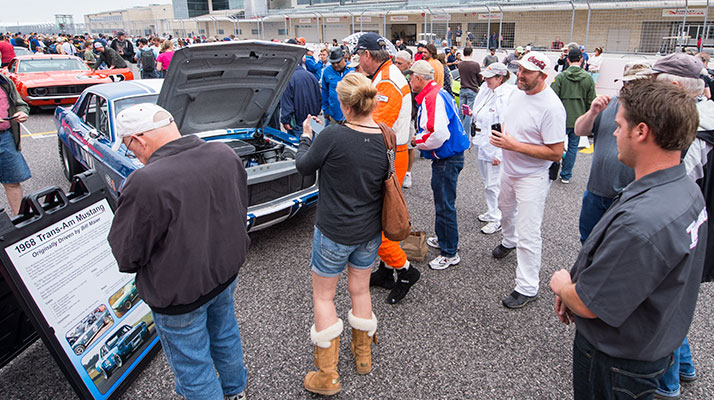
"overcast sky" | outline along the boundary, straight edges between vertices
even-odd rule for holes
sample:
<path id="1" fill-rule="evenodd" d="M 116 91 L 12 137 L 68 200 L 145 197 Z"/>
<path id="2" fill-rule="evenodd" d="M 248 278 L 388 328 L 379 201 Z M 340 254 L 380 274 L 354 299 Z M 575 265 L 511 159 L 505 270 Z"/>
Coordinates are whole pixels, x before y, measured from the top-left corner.
<path id="1" fill-rule="evenodd" d="M 172 0 L 124 0 L 120 1 L 112 0 L 31 0 L 19 1 L 3 0 L 4 5 L 0 14 L 0 26 L 9 25 L 33 23 L 51 23 L 55 21 L 55 14 L 67 14 L 74 15 L 74 23 L 83 23 L 85 14 L 129 8 L 136 6 L 146 6 L 150 4 L 170 4 Z"/>

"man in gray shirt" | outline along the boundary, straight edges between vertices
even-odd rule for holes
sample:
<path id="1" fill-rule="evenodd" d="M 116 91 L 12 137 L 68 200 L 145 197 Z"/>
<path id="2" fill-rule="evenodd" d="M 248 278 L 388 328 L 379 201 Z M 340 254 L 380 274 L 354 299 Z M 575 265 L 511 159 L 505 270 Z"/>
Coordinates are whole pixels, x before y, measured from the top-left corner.
<path id="1" fill-rule="evenodd" d="M 600 95 L 592 103 L 590 109 L 576 120 L 574 130 L 577 136 L 594 135 L 594 151 L 587 188 L 583 196 L 579 222 L 580 240 L 582 244 L 587 238 L 594 227 L 622 189 L 634 180 L 634 171 L 617 159 L 617 140 L 613 134 L 617 127 L 615 120 L 616 115 L 619 109 L 619 100 L 615 97 Z M 639 61 L 632 63 L 628 63 L 625 67 L 622 80 L 624 87 L 632 80 L 638 79 L 637 73 L 648 70 L 652 67 L 646 62 Z"/>
<path id="2" fill-rule="evenodd" d="M 549 285 L 556 295 L 555 308 L 558 318 L 565 324 L 575 322 L 577 328 L 573 350 L 573 376 L 574 398 L 616 399 L 619 393 L 654 393 L 658 386 L 658 379 L 670 367 L 673 351 L 681 345 L 693 317 L 705 254 L 707 212 L 700 190 L 689 178 L 680 160 L 681 153 L 694 139 L 698 122 L 694 100 L 683 91 L 668 83 L 645 80 L 628 84 L 620 93 L 616 135 L 619 159 L 635 171 L 635 181 L 626 187 L 595 227 L 583 246 L 570 272 L 562 269 L 553 274 Z M 660 207 L 665 198 L 669 206 Z"/>

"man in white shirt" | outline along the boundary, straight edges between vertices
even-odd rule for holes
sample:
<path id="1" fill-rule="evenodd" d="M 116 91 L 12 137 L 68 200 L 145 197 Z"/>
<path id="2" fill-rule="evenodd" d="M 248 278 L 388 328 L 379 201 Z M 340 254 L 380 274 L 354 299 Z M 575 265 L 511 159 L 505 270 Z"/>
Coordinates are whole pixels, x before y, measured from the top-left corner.
<path id="1" fill-rule="evenodd" d="M 541 226 L 545 203 L 550 185 L 548 174 L 551 163 L 562 159 L 565 137 L 566 113 L 561 101 L 545 81 L 552 67 L 550 61 L 543 53 L 530 52 L 518 61 L 517 85 L 519 90 L 513 93 L 503 117 L 502 132 L 493 131 L 489 142 L 503 149 L 503 166 L 499 204 L 502 216 L 503 241 L 491 252 L 495 259 L 505 258 L 513 249 L 517 249 L 516 287 L 513 292 L 501 301 L 506 308 L 520 308 L 529 302 L 535 300 L 538 292 L 542 242 L 541 235 Z"/>

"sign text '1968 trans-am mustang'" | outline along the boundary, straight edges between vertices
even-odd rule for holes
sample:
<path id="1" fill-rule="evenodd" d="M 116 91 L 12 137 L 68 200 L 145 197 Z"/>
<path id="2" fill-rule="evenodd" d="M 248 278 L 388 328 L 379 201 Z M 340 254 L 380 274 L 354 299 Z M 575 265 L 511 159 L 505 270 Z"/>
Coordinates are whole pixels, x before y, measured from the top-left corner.
<path id="1" fill-rule="evenodd" d="M 113 196 L 118 196 L 124 181 L 132 171 L 143 166 L 123 144 L 117 152 L 110 150 L 115 138 L 116 115 L 130 105 L 149 102 L 159 104 L 170 112 L 183 135 L 194 134 L 208 141 L 220 141 L 231 147 L 242 160 L 247 171 L 249 200 L 248 230 L 257 230 L 288 219 L 303 209 L 316 203 L 318 191 L 316 176 L 301 176 L 295 167 L 298 138 L 265 126 L 305 51 L 300 46 L 256 41 L 244 41 L 193 45 L 176 51 L 166 78 L 119 82 L 93 86 L 86 89 L 72 108 L 58 108 L 55 112 L 60 154 L 65 175 L 68 179 L 85 169 L 94 169 L 104 178 Z"/>
<path id="2" fill-rule="evenodd" d="M 93 71 L 79 57 L 68 55 L 56 55 L 34 54 L 35 55 L 18 56 L 11 60 L 8 66 L 0 71 L 5 75 L 15 84 L 23 100 L 33 107 L 48 108 L 53 108 L 59 105 L 74 104 L 84 89 L 93 85 L 134 79 L 130 68 L 109 69 Z"/>

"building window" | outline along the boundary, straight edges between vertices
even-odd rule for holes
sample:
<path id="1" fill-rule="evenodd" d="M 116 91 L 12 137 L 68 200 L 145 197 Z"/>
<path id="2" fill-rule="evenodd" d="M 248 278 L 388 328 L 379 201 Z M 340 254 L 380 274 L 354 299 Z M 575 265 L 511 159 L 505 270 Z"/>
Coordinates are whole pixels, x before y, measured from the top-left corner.
<path id="1" fill-rule="evenodd" d="M 208 14 L 208 0 L 187 0 L 187 5 L 189 17 L 193 17 Z"/>
<path id="2" fill-rule="evenodd" d="M 205 34 L 205 29 L 199 29 L 199 34 Z"/>
<path id="3" fill-rule="evenodd" d="M 253 35 L 257 35 L 259 34 L 259 30 L 257 29 L 251 29 L 251 34 Z"/>
<path id="4" fill-rule="evenodd" d="M 218 34 L 224 34 L 224 30 L 222 29 L 218 29 Z"/>
<path id="5" fill-rule="evenodd" d="M 287 30 L 285 29 L 278 29 L 278 35 L 287 35 Z"/>
<path id="6" fill-rule="evenodd" d="M 213 10 L 228 10 L 229 8 L 228 0 L 213 0 L 212 5 L 213 3 Z"/>
<path id="7" fill-rule="evenodd" d="M 242 35 L 242 29 L 235 29 L 234 32 L 234 34 L 238 35 Z"/>

